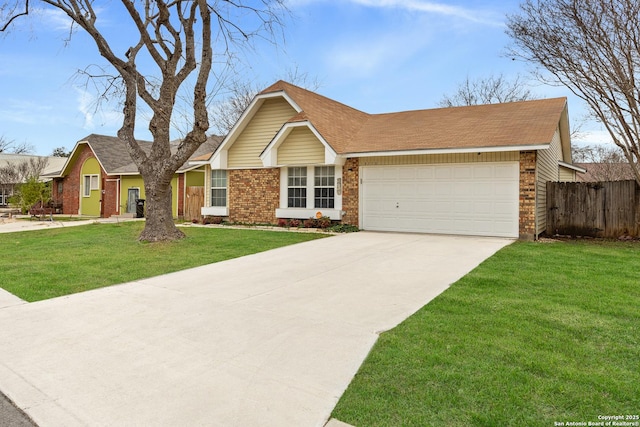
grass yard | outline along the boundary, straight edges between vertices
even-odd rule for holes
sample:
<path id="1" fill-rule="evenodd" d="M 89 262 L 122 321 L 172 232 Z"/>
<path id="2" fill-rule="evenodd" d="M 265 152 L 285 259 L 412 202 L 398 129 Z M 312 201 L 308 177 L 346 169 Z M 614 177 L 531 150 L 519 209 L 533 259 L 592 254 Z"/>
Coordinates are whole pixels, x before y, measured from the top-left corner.
<path id="1" fill-rule="evenodd" d="M 279 247 L 324 237 L 322 234 L 192 227 L 182 229 L 188 237 L 176 242 L 151 244 L 138 242 L 137 238 L 144 226 L 143 222 L 125 222 L 120 224 L 98 224 L 45 230 L 0 234 L 0 287 L 23 299 L 31 302 L 145 278 L 238 257 Z"/>
<path id="2" fill-rule="evenodd" d="M 598 416 L 630 415 L 624 422 L 637 423 L 640 410 L 640 245 L 630 243 L 592 242 L 516 243 L 499 252 L 392 331 L 383 334 L 334 410 L 333 417 L 356 426 L 552 426 L 603 421 Z"/>

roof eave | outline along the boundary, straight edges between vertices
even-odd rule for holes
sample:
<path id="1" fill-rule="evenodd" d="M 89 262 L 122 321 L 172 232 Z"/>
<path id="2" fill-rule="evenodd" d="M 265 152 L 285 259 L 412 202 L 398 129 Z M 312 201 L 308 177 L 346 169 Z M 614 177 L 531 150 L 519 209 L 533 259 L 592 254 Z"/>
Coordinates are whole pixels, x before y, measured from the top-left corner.
<path id="1" fill-rule="evenodd" d="M 547 149 L 551 146 L 548 142 L 543 144 L 518 145 L 508 146 L 478 147 L 462 148 L 457 147 L 451 148 L 427 149 L 398 150 L 388 151 L 357 152 L 343 153 L 339 153 L 343 156 L 348 157 L 379 157 L 400 156 L 413 155 L 436 154 L 451 154 L 474 153 L 506 152 L 515 151 L 531 151 Z"/>
<path id="2" fill-rule="evenodd" d="M 558 161 L 558 165 L 575 171 L 581 173 L 586 173 L 587 171 L 587 169 L 576 165 L 574 164 L 567 163 L 562 161 Z"/>

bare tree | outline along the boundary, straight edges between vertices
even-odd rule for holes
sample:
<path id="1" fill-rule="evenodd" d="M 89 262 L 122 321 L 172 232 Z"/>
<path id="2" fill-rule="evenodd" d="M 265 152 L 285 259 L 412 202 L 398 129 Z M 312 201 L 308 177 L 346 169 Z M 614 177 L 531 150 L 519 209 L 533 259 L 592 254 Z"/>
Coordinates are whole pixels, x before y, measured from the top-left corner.
<path id="1" fill-rule="evenodd" d="M 509 16 L 507 22 L 507 32 L 513 41 L 510 51 L 514 56 L 539 67 L 538 77 L 545 82 L 565 85 L 577 96 L 585 101 L 594 117 L 602 123 L 631 166 L 636 180 L 640 184 L 640 89 L 637 82 L 640 77 L 640 2 L 633 0 L 526 0 L 521 4 L 519 13 Z"/>
<path id="2" fill-rule="evenodd" d="M 468 106 L 473 105 L 513 102 L 529 100 L 533 98 L 531 91 L 527 88 L 527 84 L 522 79 L 520 75 L 510 80 L 502 74 L 471 80 L 468 76 L 463 82 L 459 84 L 455 92 L 451 95 L 444 95 L 438 103 L 440 107 Z"/>
<path id="3" fill-rule="evenodd" d="M 0 136 L 0 153 L 23 154 L 28 154 L 34 152 L 34 146 L 26 142 L 18 143 L 13 140 L 9 140 L 3 136 Z"/>
<path id="4" fill-rule="evenodd" d="M 233 46 L 246 46 L 255 35 L 263 35 L 274 41 L 276 32 L 282 26 L 285 0 L 121 0 L 123 19 L 118 25 L 133 28 L 137 37 L 123 53 L 116 50 L 119 34 L 112 34 L 113 39 L 104 31 L 98 16 L 103 10 L 112 10 L 119 6 L 108 0 L 31 0 L 31 6 L 35 3 L 64 12 L 72 20 L 72 26 L 81 28 L 94 40 L 99 53 L 115 71 L 108 84 L 123 87 L 123 124 L 116 135 L 123 140 L 144 181 L 147 204 L 147 221 L 139 239 L 147 241 L 161 241 L 181 238 L 185 235 L 176 228 L 172 217 L 170 184 L 175 172 L 207 138 L 209 123 L 207 107 L 207 91 L 214 58 L 213 45 L 220 49 L 216 60 L 233 57 Z M 185 85 L 192 87 L 192 119 L 190 128 L 175 151 L 171 151 L 170 132 L 179 90 Z M 134 137 L 139 101 L 150 109 L 149 130 L 153 138 L 153 144 L 149 153 L 143 150 Z M 18 15 L 29 15 L 30 2 L 23 7 L 14 9 L 13 14 L 2 14 L 6 23 L 0 23 L 0 29 L 8 28 Z M 149 59 L 155 66 L 154 73 L 145 73 Z M 24 4 L 22 0 L 4 0 L 4 4 Z"/>
<path id="5" fill-rule="evenodd" d="M 6 163 L 0 167 L 0 189 L 2 189 L 4 194 L 13 194 L 19 186 L 31 180 L 34 181 L 38 181 L 41 175 L 48 164 L 48 159 L 45 157 L 30 157 L 28 159 Z"/>
<path id="6" fill-rule="evenodd" d="M 583 179 L 590 181 L 606 181 L 631 180 L 635 179 L 633 172 L 621 149 L 613 145 L 595 144 L 590 144 L 586 145 L 573 145 L 572 152 L 574 162 L 579 163 L 588 170 Z"/>

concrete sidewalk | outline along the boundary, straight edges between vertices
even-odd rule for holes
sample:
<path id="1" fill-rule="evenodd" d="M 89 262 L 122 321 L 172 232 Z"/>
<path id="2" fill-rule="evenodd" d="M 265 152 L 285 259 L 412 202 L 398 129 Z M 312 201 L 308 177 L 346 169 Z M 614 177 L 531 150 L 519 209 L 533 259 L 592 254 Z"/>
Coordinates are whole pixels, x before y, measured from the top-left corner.
<path id="1" fill-rule="evenodd" d="M 112 217 L 110 218 L 96 218 L 83 220 L 67 221 L 55 221 L 33 219 L 29 220 L 21 219 L 8 219 L 4 218 L 0 219 L 0 233 L 7 233 L 38 230 L 78 226 L 91 224 L 99 222 L 102 223 L 114 223 L 128 221 L 142 221 L 145 219 L 119 218 Z"/>
<path id="2" fill-rule="evenodd" d="M 42 427 L 53 426 L 147 425 L 162 426 L 189 425 L 226 426 L 323 426 L 336 403 L 375 342 L 379 332 L 395 326 L 511 240 L 504 239 L 360 232 L 313 241 L 163 276 L 36 303 L 9 306 L 0 310 L 0 389 Z"/>

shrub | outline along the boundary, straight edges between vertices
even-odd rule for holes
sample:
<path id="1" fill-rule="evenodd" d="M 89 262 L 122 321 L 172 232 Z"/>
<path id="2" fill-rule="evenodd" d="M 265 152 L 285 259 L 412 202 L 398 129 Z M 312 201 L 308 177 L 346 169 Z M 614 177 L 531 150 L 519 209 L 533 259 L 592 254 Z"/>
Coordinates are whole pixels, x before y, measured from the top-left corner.
<path id="1" fill-rule="evenodd" d="M 290 219 L 289 222 L 289 226 L 292 227 L 300 227 L 300 220 L 296 219 Z"/>
<path id="2" fill-rule="evenodd" d="M 213 224 L 220 224 L 223 222 L 223 218 L 219 216 L 205 216 L 204 218 L 203 216 L 202 222 L 204 225 Z"/>
<path id="3" fill-rule="evenodd" d="M 359 228 L 353 225 L 347 224 L 336 224 L 332 226 L 327 230 L 329 231 L 337 233 L 341 233 L 358 232 Z"/>

